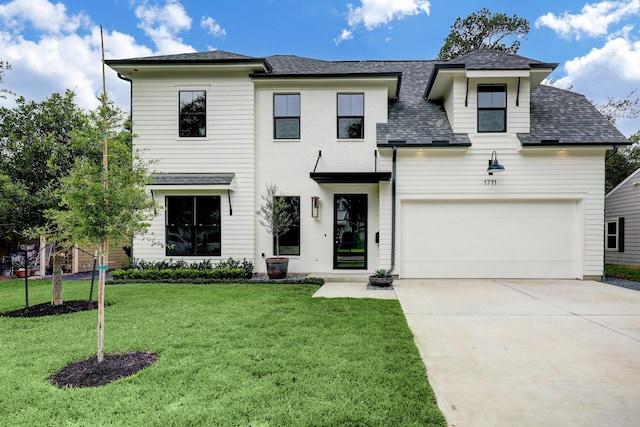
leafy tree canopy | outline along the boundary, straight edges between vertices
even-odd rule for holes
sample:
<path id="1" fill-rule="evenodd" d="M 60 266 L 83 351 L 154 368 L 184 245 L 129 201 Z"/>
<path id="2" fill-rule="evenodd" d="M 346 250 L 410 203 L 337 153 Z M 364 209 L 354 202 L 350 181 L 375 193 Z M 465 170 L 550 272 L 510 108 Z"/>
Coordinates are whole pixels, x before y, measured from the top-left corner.
<path id="1" fill-rule="evenodd" d="M 527 19 L 514 16 L 510 17 L 502 13 L 493 14 L 486 7 L 471 14 L 465 18 L 457 18 L 438 55 L 438 59 L 454 59 L 467 53 L 483 48 L 488 48 L 514 54 L 518 52 L 521 39 L 525 39 L 531 28 Z M 510 39 L 511 43 L 507 44 Z"/>
<path id="2" fill-rule="evenodd" d="M 57 207 L 60 200 L 54 192 L 59 186 L 59 179 L 67 174 L 77 159 L 97 159 L 101 152 L 75 135 L 90 134 L 96 119 L 75 105 L 73 92 L 67 91 L 64 95 L 55 93 L 41 102 L 26 101 L 23 97 L 18 97 L 14 108 L 1 107 L 0 113 L 0 175 L 4 177 L 0 182 L 2 186 L 0 193 L 12 196 L 3 200 L 0 209 L 0 236 L 23 235 L 27 228 L 42 226 L 47 222 L 44 213 L 47 209 Z"/>

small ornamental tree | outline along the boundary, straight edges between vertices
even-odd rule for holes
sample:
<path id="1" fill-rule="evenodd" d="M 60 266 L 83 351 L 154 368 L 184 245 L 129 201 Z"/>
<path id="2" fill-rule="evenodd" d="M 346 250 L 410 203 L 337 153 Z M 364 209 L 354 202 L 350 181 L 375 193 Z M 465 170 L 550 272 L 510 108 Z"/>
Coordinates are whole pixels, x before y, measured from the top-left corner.
<path id="1" fill-rule="evenodd" d="M 260 208 L 260 213 L 261 219 L 258 220 L 275 239 L 275 256 L 280 259 L 279 248 L 279 237 L 288 232 L 293 222 L 293 220 L 288 210 L 288 204 L 282 195 L 278 193 L 278 187 L 274 184 L 268 183 L 266 192 L 262 197 L 263 203 Z"/>
<path id="2" fill-rule="evenodd" d="M 62 178 L 57 192 L 61 201 L 58 209 L 52 209 L 47 212 L 56 240 L 62 242 L 86 244 L 96 249 L 100 256 L 100 273 L 98 363 L 103 361 L 102 316 L 103 310 L 100 310 L 104 300 L 104 282 L 107 265 L 106 253 L 109 243 L 123 245 L 128 244 L 133 235 L 143 233 L 149 226 L 149 221 L 155 214 L 157 206 L 151 194 L 144 187 L 152 182 L 147 164 L 142 160 L 139 154 L 131 149 L 131 134 L 125 130 L 122 112 L 103 99 L 103 106 L 91 116 L 95 124 L 103 119 L 106 132 L 102 132 L 99 126 L 94 126 L 92 134 L 75 134 L 76 138 L 83 138 L 85 144 L 101 146 L 106 143 L 108 150 L 108 170 L 105 163 L 94 161 L 77 160 L 68 175 Z"/>

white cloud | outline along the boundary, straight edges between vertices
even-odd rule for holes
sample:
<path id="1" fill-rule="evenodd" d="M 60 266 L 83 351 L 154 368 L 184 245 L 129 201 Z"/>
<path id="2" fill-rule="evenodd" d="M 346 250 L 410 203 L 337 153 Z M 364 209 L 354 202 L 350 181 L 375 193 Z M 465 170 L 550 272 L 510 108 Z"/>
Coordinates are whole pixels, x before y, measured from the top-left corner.
<path id="1" fill-rule="evenodd" d="M 422 13 L 429 15 L 431 6 L 429 0 L 361 0 L 360 5 L 355 7 L 351 4 L 347 4 L 348 11 L 347 16 L 347 20 L 350 30 L 343 29 L 341 34 L 334 41 L 338 44 L 342 41 L 353 38 L 353 30 L 362 24 L 369 31 L 389 23 L 395 20 L 399 20 L 409 16 L 419 15 Z"/>
<path id="2" fill-rule="evenodd" d="M 609 31 L 610 26 L 630 17 L 634 15 L 640 14 L 640 0 L 628 0 L 626 1 L 602 1 L 598 3 L 590 4 L 585 5 L 579 14 L 572 14 L 567 11 L 560 15 L 549 13 L 538 18 L 535 23 L 536 27 L 545 26 L 553 30 L 561 36 L 567 38 L 575 37 L 576 41 L 580 39 L 584 36 L 595 37 L 607 35 Z"/>
<path id="3" fill-rule="evenodd" d="M 353 37 L 352 31 L 345 29 L 343 29 L 341 33 L 338 37 L 334 39 L 335 44 L 338 45 L 343 41 L 352 39 Z"/>
<path id="4" fill-rule="evenodd" d="M 590 99 L 599 104 L 605 103 L 608 97 L 613 97 L 619 99 L 626 97 L 632 90 L 640 88 L 640 42 L 621 37 L 609 39 L 602 48 L 594 48 L 584 56 L 575 58 L 565 63 L 564 68 L 566 75 L 556 81 L 555 86 L 567 88 L 571 86 L 574 91 L 587 94 Z M 619 129 L 626 135 L 630 135 L 640 129 L 640 119 L 620 119 L 617 124 Z"/>
<path id="5" fill-rule="evenodd" d="M 90 19 L 83 14 L 67 15 L 65 6 L 61 3 L 54 4 L 46 0 L 15 0 L 0 6 L 0 18 L 3 22 L 5 30 L 11 30 L 18 33 L 22 31 L 25 25 L 30 24 L 34 29 L 45 32 L 51 33 L 72 32 L 81 27 L 88 25 Z"/>
<path id="6" fill-rule="evenodd" d="M 191 46 L 184 44 L 178 34 L 182 31 L 188 31 L 191 27 L 191 19 L 187 14 L 182 4 L 175 0 L 167 0 L 164 6 L 149 6 L 146 2 L 136 8 L 135 13 L 136 17 L 140 19 L 138 26 L 148 35 L 157 47 L 158 53 L 163 54 L 168 54 L 190 52 L 195 51 Z"/>
<path id="7" fill-rule="evenodd" d="M 226 36 L 226 30 L 220 26 L 220 25 L 216 20 L 211 17 L 202 17 L 201 23 L 201 27 L 205 29 L 212 35 L 215 37 L 222 37 Z"/>

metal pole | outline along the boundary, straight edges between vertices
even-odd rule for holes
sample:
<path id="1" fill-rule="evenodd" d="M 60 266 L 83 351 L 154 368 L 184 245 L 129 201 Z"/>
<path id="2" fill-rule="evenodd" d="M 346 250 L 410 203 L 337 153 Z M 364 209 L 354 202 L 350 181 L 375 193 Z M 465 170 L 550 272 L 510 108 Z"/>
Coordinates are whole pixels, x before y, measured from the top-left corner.
<path id="1" fill-rule="evenodd" d="M 27 308 L 29 307 L 29 303 L 28 282 L 28 253 L 25 245 L 25 297 L 25 307 Z"/>
<path id="2" fill-rule="evenodd" d="M 94 258 L 92 274 L 91 285 L 89 299 L 90 302 L 92 300 L 92 296 L 94 284 L 95 275 L 97 259 L 97 253 L 98 252 L 94 253 Z"/>

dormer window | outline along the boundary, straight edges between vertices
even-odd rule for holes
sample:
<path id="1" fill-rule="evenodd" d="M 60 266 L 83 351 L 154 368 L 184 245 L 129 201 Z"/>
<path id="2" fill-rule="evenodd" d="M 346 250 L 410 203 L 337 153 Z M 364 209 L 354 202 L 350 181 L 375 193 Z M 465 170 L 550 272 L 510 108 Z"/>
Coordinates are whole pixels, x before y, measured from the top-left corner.
<path id="1" fill-rule="evenodd" d="M 478 128 L 478 132 L 506 132 L 506 85 L 502 84 L 497 85 L 493 84 L 478 85 L 478 109 L 477 113 Z"/>

